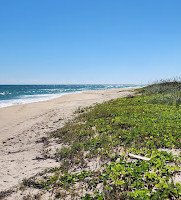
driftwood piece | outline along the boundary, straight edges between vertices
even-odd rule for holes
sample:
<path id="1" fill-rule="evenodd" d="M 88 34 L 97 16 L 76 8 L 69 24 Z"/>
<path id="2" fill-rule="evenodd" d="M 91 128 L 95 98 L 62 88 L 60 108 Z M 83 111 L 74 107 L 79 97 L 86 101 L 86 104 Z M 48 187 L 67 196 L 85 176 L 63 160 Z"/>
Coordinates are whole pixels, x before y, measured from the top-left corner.
<path id="1" fill-rule="evenodd" d="M 152 158 L 149 158 L 137 155 L 129 153 L 128 155 L 133 158 L 144 160 L 148 161 Z"/>

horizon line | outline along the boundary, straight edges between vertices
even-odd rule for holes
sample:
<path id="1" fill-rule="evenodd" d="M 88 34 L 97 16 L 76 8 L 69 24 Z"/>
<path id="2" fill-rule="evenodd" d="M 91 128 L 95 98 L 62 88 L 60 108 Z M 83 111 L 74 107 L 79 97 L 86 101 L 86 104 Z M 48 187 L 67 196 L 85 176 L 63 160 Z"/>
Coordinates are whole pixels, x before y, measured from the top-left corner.
<path id="1" fill-rule="evenodd" d="M 34 84 L 29 83 L 17 84 L 10 84 L 12 83 L 5 84 L 1 84 L 0 82 L 0 85 L 5 85 L 3 86 L 8 85 L 145 85 L 145 83 L 66 83 L 68 84 L 64 83 L 54 83 L 56 84 L 52 83 L 48 84 L 49 83 L 41 83 L 37 84 L 33 83 Z"/>

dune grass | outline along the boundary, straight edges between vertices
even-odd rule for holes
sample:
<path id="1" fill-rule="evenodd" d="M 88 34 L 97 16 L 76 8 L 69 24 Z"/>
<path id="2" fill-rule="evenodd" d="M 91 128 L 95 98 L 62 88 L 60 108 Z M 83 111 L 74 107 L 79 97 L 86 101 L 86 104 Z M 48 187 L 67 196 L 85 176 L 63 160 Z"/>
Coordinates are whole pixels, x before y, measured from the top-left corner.
<path id="1" fill-rule="evenodd" d="M 144 88 L 140 90 L 143 94 L 150 95 L 156 95 L 156 97 L 151 101 L 156 104 L 157 103 L 171 105 L 176 105 L 176 107 L 179 107 L 181 104 L 181 83 L 180 79 L 173 79 L 168 80 L 163 80 L 155 83 Z"/>

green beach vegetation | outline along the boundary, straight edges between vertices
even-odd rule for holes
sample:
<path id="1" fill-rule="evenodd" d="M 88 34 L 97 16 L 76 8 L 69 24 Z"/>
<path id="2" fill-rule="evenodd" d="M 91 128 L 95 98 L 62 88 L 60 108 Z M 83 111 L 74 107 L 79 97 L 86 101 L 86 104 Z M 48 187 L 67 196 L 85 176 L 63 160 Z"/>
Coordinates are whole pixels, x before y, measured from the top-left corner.
<path id="1" fill-rule="evenodd" d="M 90 200 L 93 199 L 104 200 L 115 199 L 142 199 L 146 200 L 169 199 L 181 199 L 181 184 L 179 183 L 181 158 L 180 150 L 181 144 L 181 82 L 178 80 L 167 80 L 161 81 L 137 90 L 131 95 L 127 97 L 108 101 L 93 107 L 82 108 L 77 110 L 75 119 L 69 121 L 60 129 L 51 133 L 49 138 L 56 138 L 57 143 L 63 143 L 64 147 L 56 151 L 54 158 L 62 165 L 58 168 L 47 170 L 39 174 L 39 176 L 23 180 L 23 187 L 33 187 L 42 190 L 52 192 L 53 199 L 62 199 L 66 198 Z M 135 159 L 134 155 L 143 156 Z"/>

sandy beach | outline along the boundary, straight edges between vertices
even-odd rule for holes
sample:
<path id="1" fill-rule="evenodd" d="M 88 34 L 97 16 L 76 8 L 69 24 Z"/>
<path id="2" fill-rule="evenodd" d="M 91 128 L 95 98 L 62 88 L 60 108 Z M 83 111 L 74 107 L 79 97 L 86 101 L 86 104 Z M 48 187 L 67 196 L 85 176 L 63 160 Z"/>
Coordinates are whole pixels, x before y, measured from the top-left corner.
<path id="1" fill-rule="evenodd" d="M 64 122 L 72 117 L 75 110 L 79 108 L 88 106 L 108 100 L 126 96 L 132 93 L 133 88 L 123 88 L 121 89 L 101 90 L 78 93 L 65 95 L 55 99 L 47 101 L 29 104 L 20 105 L 3 108 L 0 109 L 0 184 L 0 192 L 9 190 L 11 188 L 16 186 L 25 178 L 31 177 L 44 169 L 52 167 L 58 167 L 59 163 L 50 158 L 44 159 L 47 149 L 53 152 L 57 147 L 53 141 L 45 146 L 45 142 L 42 142 L 42 137 L 46 136 L 46 134 L 63 126 Z"/>

